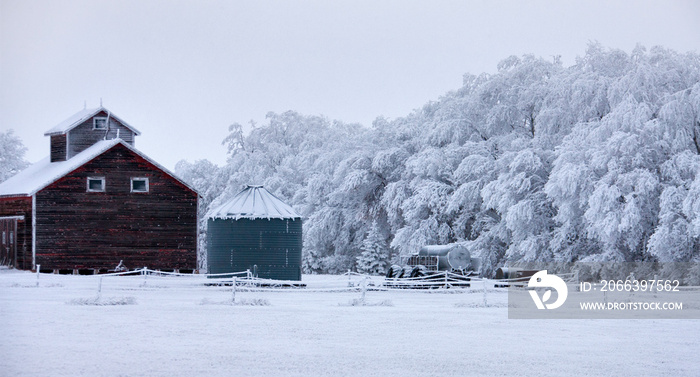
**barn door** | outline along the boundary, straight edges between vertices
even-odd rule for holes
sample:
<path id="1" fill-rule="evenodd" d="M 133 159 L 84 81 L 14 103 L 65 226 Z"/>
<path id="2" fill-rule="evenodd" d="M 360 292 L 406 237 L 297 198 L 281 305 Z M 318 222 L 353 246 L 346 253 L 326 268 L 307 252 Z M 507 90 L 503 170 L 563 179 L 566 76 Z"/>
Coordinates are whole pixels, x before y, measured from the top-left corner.
<path id="1" fill-rule="evenodd" d="M 17 253 L 17 219 L 13 218 L 8 219 L 0 219 L 0 265 L 11 266 L 15 266 L 15 264 Z"/>

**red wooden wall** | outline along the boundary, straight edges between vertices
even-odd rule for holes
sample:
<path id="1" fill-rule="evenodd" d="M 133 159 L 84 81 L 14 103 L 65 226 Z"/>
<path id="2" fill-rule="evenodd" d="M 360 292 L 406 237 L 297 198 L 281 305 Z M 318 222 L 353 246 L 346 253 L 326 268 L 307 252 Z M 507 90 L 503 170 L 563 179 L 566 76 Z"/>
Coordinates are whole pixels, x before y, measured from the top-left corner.
<path id="1" fill-rule="evenodd" d="M 36 254 L 36 263 L 42 265 L 42 269 L 113 269 L 122 259 L 125 266 L 131 269 L 145 266 L 156 269 L 196 269 L 197 221 L 197 194 L 123 145 L 119 144 L 36 194 L 37 247 Z M 131 177 L 145 177 L 149 179 L 149 193 L 131 193 Z M 105 192 L 87 192 L 87 177 L 105 177 Z"/>
<path id="2" fill-rule="evenodd" d="M 17 233 L 16 237 L 17 251 L 17 258 L 15 261 L 14 267 L 22 269 L 32 269 L 32 211 L 31 209 L 32 201 L 31 197 L 8 197 L 0 199 L 0 217 L 13 216 L 24 216 L 24 220 L 17 220 Z"/>

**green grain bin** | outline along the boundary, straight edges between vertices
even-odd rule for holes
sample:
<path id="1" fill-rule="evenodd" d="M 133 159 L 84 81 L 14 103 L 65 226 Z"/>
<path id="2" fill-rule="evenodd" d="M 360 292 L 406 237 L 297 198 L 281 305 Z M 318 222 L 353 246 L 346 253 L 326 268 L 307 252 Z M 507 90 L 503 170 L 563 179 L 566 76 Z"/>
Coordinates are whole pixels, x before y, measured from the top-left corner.
<path id="1" fill-rule="evenodd" d="M 250 270 L 256 277 L 281 280 L 301 280 L 302 226 L 301 217 L 289 206 L 261 186 L 248 186 L 231 200 L 210 212 L 208 220 L 208 271 L 212 274 L 217 274 Z"/>

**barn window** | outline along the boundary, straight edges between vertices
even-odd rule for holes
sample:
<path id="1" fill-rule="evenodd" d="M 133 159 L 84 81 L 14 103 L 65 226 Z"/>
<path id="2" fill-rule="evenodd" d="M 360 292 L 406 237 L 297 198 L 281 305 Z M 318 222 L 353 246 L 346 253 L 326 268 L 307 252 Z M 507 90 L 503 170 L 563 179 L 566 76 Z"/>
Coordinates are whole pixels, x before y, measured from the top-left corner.
<path id="1" fill-rule="evenodd" d="M 87 180 L 87 191 L 90 192 L 104 192 L 105 190 L 105 178 L 103 177 L 88 177 Z"/>
<path id="2" fill-rule="evenodd" d="M 2 233 L 2 244 L 5 245 L 6 245 L 6 233 L 4 230 Z"/>
<path id="3" fill-rule="evenodd" d="M 105 117 L 94 117 L 93 120 L 93 129 L 96 130 L 103 130 L 107 129 L 107 118 Z"/>
<path id="4" fill-rule="evenodd" d="M 149 183 L 148 178 L 131 178 L 131 192 L 144 193 L 149 191 Z"/>

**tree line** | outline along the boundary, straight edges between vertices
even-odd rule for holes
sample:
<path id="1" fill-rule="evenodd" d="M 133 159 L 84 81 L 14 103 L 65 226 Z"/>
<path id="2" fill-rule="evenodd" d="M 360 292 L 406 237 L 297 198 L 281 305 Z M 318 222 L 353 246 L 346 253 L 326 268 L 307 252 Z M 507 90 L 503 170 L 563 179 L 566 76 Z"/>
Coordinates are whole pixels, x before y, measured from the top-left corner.
<path id="1" fill-rule="evenodd" d="M 700 56 L 695 53 L 680 53 L 660 47 L 646 48 L 639 46 L 630 53 L 592 43 L 574 65 L 565 68 L 557 58 L 552 61 L 530 55 L 509 57 L 500 62 L 496 74 L 464 75 L 462 87 L 425 104 L 404 117 L 393 119 L 378 117 L 370 128 L 297 112 L 269 113 L 264 124 L 252 124 L 246 134 L 241 124 L 233 124 L 224 143 L 228 149 L 227 165 L 220 167 L 206 161 L 180 162 L 175 170 L 203 193 L 202 219 L 208 209 L 233 197 L 246 183 L 261 184 L 298 210 L 304 217 L 304 245 L 303 268 L 306 273 L 333 273 L 378 266 L 366 258 L 387 261 L 416 252 L 422 245 L 460 242 L 483 261 L 485 274 L 500 266 L 532 263 L 592 261 L 651 261 L 700 263 L 700 176 Z"/>

